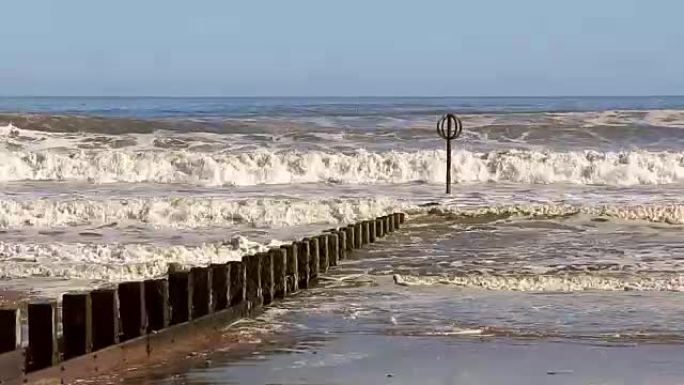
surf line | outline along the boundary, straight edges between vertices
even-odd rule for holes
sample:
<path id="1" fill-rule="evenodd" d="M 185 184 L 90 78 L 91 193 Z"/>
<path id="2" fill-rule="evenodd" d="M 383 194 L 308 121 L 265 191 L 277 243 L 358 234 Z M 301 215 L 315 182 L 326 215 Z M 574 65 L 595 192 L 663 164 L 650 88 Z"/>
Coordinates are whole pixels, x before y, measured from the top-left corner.
<path id="1" fill-rule="evenodd" d="M 67 384 L 136 366 L 160 363 L 172 353 L 187 352 L 209 345 L 221 331 L 234 322 L 260 313 L 266 305 L 315 286 L 321 275 L 347 258 L 348 254 L 399 229 L 405 221 L 405 213 L 395 213 L 337 228 L 263 252 L 245 256 L 241 260 L 171 272 L 166 277 L 117 284 L 116 288 L 101 288 L 86 292 L 64 293 L 61 303 L 61 334 L 58 335 L 58 301 L 33 301 L 27 304 L 28 341 L 22 341 L 22 316 L 19 307 L 0 309 L 0 384 L 53 383 Z"/>

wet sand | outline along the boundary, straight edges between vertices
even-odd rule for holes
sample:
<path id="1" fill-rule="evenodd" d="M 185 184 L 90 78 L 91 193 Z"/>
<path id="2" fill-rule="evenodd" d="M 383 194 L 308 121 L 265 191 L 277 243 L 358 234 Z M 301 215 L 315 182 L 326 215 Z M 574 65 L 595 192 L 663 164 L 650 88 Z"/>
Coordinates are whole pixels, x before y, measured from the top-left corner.
<path id="1" fill-rule="evenodd" d="M 309 341 L 301 340 L 294 349 L 277 349 L 262 351 L 240 360 L 222 360 L 215 355 L 211 363 L 189 369 L 184 373 L 126 380 L 127 384 L 175 384 L 180 383 L 203 384 L 418 384 L 426 385 L 439 384 L 642 384 L 681 384 L 684 379 L 684 345 L 597 345 L 549 341 L 520 341 L 505 339 L 485 342 L 446 338 L 347 335 Z"/>

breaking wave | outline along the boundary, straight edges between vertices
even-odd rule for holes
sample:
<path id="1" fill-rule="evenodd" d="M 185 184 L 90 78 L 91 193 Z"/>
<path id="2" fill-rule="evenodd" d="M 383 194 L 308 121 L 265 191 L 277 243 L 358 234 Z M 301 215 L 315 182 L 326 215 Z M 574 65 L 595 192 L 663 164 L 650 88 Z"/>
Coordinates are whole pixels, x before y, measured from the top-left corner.
<path id="1" fill-rule="evenodd" d="M 553 218 L 580 215 L 625 220 L 638 220 L 679 225 L 684 223 L 684 205 L 672 203 L 636 204 L 632 205 L 616 204 L 594 205 L 575 205 L 547 203 L 545 204 L 527 204 L 497 205 L 474 208 L 462 208 L 455 206 L 433 207 L 428 211 L 432 213 L 443 213 L 464 217 L 508 217 L 512 216 L 538 218 Z"/>
<path id="2" fill-rule="evenodd" d="M 387 198 L 361 198 L 309 200 L 293 198 L 269 198 L 235 199 L 178 197 L 180 198 L 139 198 L 94 200 L 90 199 L 68 199 L 10 200 L 0 199 L 0 228 L 18 228 L 37 227 L 42 228 L 90 225 L 98 226 L 131 222 L 140 223 L 157 228 L 201 228 L 214 226 L 227 227 L 238 224 L 261 228 L 274 228 L 313 224 L 335 224 L 352 222 L 361 218 L 369 218 L 385 215 L 403 206 L 400 202 Z"/>
<path id="3" fill-rule="evenodd" d="M 68 279 L 85 279 L 107 281 L 122 281 L 144 279 L 164 275 L 171 264 L 178 264 L 182 267 L 206 265 L 213 263 L 223 263 L 233 260 L 240 260 L 241 256 L 267 250 L 267 246 L 249 240 L 243 237 L 237 237 L 223 243 L 209 243 L 198 246 L 159 246 L 144 244 L 107 244 L 57 243 L 41 244 L 0 242 L 0 278 L 54 277 Z M 279 241 L 272 241 L 270 245 L 277 245 Z"/>
<path id="4" fill-rule="evenodd" d="M 6 151 L 0 152 L 0 181 L 52 180 L 100 183 L 125 182 L 173 183 L 203 185 L 207 186 L 318 183 L 364 184 L 421 182 L 426 183 L 443 183 L 446 153 L 442 151 L 391 152 L 377 153 L 360 150 L 350 153 L 338 153 L 289 151 L 285 152 L 259 151 L 251 153 L 207 153 L 183 151 L 157 152 L 153 151 L 133 152 L 108 150 L 93 152 L 83 151 L 63 153 L 46 151 L 42 152 Z M 678 183 L 684 180 L 684 153 L 635 151 L 627 152 L 546 152 L 522 150 L 479 152 L 462 150 L 454 153 L 453 178 L 456 183 L 479 183 L 490 182 L 544 184 L 651 185 Z"/>
<path id="5" fill-rule="evenodd" d="M 494 290 L 536 292 L 571 292 L 592 290 L 601 291 L 684 291 L 684 275 L 673 273 L 672 274 L 654 275 L 649 276 L 645 274 L 620 276 L 581 274 L 540 275 L 526 274 L 515 275 L 501 274 L 467 274 L 451 276 L 420 276 L 395 274 L 393 278 L 395 283 L 402 286 L 423 286 L 446 285 L 461 287 Z"/>

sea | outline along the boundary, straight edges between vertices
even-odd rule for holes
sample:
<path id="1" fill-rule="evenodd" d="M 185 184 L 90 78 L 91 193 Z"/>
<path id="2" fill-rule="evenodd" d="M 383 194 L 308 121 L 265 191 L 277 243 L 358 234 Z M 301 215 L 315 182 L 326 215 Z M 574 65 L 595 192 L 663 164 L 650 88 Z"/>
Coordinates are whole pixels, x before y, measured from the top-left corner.
<path id="1" fill-rule="evenodd" d="M 164 275 L 171 264 L 187 267 L 229 261 L 331 228 L 397 211 L 408 214 L 404 229 L 363 250 L 329 275 L 318 289 L 273 306 L 251 329 L 296 336 L 297 343 L 264 353 L 255 365 L 190 368 L 184 376 L 197 383 L 276 383 L 286 377 L 293 383 L 323 383 L 341 368 L 355 368 L 353 380 L 329 383 L 451 383 L 458 360 L 436 361 L 425 358 L 438 351 L 441 358 L 460 353 L 465 370 L 477 370 L 481 351 L 499 357 L 498 371 L 542 343 L 536 359 L 545 363 L 538 381 L 523 377 L 517 383 L 547 383 L 548 378 L 561 378 L 560 383 L 587 383 L 619 372 L 625 383 L 680 383 L 683 366 L 676 349 L 684 335 L 684 97 L 449 97 L 273 98 L 3 97 L 0 106 L 0 290 L 52 297 L 65 291 Z M 439 117 L 452 112 L 462 119 L 463 133 L 453 141 L 452 194 L 445 194 L 446 150 L 435 128 Z M 387 353 L 412 350 L 421 354 L 412 364 L 435 372 L 435 379 L 406 370 L 399 356 L 390 361 Z M 492 368 L 486 368 L 452 383 L 498 383 Z M 596 366 L 579 381 L 572 362 L 557 363 L 564 351 L 585 359 L 578 367 Z M 374 380 L 362 362 L 374 362 L 380 373 L 386 365 L 393 369 Z M 524 374 L 510 367 L 499 378 L 504 381 Z M 647 371 L 642 356 L 657 357 Z M 618 345 L 620 353 L 596 353 Z M 307 368 L 319 377 L 301 379 Z M 651 350 L 630 353 L 632 345 Z"/>

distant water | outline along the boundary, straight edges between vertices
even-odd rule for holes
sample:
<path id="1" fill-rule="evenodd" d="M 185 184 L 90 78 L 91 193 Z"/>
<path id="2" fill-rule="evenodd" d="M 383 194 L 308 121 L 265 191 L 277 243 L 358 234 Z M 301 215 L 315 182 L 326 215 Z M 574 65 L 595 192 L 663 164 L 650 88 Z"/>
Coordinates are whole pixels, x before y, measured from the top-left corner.
<path id="1" fill-rule="evenodd" d="M 672 296 L 648 301 L 625 294 L 684 291 L 684 244 L 681 234 L 684 217 L 684 97 L 577 98 L 0 98 L 0 274 L 6 287 L 34 287 L 63 278 L 81 279 L 89 283 L 143 278 L 164 274 L 170 262 L 192 265 L 226 261 L 333 226 L 397 211 L 408 212 L 414 224 L 408 239 L 379 266 L 370 263 L 365 268 L 379 280 L 398 288 L 436 287 L 435 302 L 467 288 L 470 297 L 487 304 L 487 312 L 469 314 L 486 325 L 506 330 L 520 326 L 523 334 L 578 336 L 604 336 L 616 331 L 633 337 L 681 335 L 680 328 L 669 327 L 673 318 Z M 498 301 L 497 292 L 523 306 L 534 292 L 597 293 L 592 296 L 558 296 L 548 305 L 560 310 L 585 302 L 614 311 L 616 302 L 641 309 L 634 324 L 628 325 L 590 313 L 554 332 L 552 325 L 563 311 L 548 312 L 544 321 L 527 319 L 520 325 L 508 325 L 496 317 L 509 311 L 507 301 Z M 452 197 L 443 195 L 446 152 L 435 131 L 435 121 L 445 112 L 456 112 L 464 121 L 464 134 L 455 142 Z M 665 326 L 656 328 L 643 317 L 656 311 Z M 413 253 L 394 262 L 409 248 Z"/>

